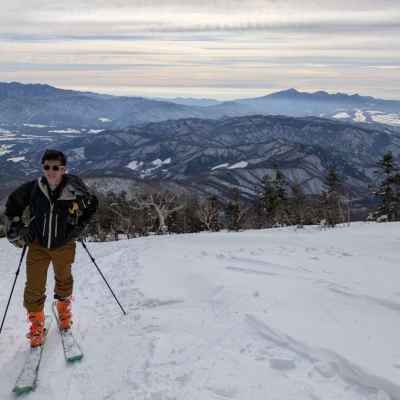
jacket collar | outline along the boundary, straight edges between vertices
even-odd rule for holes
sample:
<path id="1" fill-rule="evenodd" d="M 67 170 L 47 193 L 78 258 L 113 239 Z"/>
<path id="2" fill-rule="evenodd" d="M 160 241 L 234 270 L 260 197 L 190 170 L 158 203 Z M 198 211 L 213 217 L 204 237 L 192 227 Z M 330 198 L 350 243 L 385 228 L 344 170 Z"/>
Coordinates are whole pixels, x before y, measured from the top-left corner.
<path id="1" fill-rule="evenodd" d="M 43 176 L 38 179 L 38 185 L 41 191 L 43 192 L 50 202 L 52 202 L 55 200 L 76 200 L 76 192 L 73 187 L 69 183 L 68 175 L 64 175 L 61 183 L 57 186 L 56 190 L 60 190 L 59 196 L 56 197 L 56 199 L 52 199 L 49 190 L 49 186 L 46 178 Z"/>

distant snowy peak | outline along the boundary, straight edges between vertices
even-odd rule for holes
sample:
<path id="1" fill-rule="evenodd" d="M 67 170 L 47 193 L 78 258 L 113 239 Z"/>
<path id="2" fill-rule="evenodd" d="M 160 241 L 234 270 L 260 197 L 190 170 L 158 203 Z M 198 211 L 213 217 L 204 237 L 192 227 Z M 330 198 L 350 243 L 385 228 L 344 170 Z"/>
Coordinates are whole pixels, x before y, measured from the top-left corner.
<path id="1" fill-rule="evenodd" d="M 356 122 L 367 123 L 377 123 L 395 126 L 400 126 L 400 113 L 385 113 L 384 111 L 372 110 L 363 110 L 358 109 L 349 111 L 345 112 L 343 111 L 336 113 L 331 117 L 335 119 L 347 120 Z"/>

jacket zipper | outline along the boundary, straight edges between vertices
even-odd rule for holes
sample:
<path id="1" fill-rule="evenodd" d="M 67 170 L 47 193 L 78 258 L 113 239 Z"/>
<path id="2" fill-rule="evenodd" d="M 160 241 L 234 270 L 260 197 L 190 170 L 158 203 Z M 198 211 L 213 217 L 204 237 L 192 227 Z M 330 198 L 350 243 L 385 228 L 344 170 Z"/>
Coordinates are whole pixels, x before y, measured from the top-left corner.
<path id="1" fill-rule="evenodd" d="M 56 214 L 55 230 L 55 238 L 57 237 L 58 231 L 58 214 Z"/>
<path id="2" fill-rule="evenodd" d="M 42 236 L 44 239 L 45 234 L 46 222 L 47 218 L 47 214 L 46 214 L 44 219 L 43 228 Z"/>
<path id="3" fill-rule="evenodd" d="M 52 227 L 52 221 L 54 205 L 52 202 L 50 205 L 49 228 L 48 237 L 48 247 L 50 250 L 51 245 Z"/>

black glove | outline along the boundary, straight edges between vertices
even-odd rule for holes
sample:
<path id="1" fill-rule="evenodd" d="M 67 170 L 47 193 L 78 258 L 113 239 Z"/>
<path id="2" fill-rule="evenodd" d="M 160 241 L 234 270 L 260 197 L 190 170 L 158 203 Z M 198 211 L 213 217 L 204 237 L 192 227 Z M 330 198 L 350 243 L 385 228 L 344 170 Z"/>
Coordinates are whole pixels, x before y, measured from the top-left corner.
<path id="1" fill-rule="evenodd" d="M 26 245 L 28 245 L 32 243 L 34 238 L 29 226 L 27 226 L 29 227 L 23 226 L 20 231 L 20 239 L 24 241 Z"/>
<path id="2" fill-rule="evenodd" d="M 7 238 L 15 247 L 21 248 L 32 243 L 34 238 L 29 226 L 26 226 L 20 221 L 16 222 L 12 222 L 9 227 L 7 233 Z"/>
<path id="3" fill-rule="evenodd" d="M 74 226 L 68 235 L 68 240 L 66 241 L 72 241 L 70 240 L 79 241 L 83 239 L 84 235 L 85 228 L 86 227 L 79 224 Z"/>

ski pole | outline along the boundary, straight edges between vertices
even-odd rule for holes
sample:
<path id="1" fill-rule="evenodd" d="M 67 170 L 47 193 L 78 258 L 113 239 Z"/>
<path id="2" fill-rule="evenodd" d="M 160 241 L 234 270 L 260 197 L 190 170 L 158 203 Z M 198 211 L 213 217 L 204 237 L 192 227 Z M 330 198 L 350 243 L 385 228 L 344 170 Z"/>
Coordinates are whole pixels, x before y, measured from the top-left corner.
<path id="1" fill-rule="evenodd" d="M 111 288 L 102 272 L 95 261 L 95 260 L 87 248 L 87 247 L 83 239 L 79 240 L 88 254 L 91 260 L 94 264 L 98 271 L 101 276 L 112 294 L 114 298 L 118 304 L 122 311 L 124 315 L 128 315 L 127 314 L 116 296 Z"/>
<path id="2" fill-rule="evenodd" d="M 26 244 L 23 248 L 18 268 L 15 274 L 15 277 L 11 292 L 8 301 L 4 315 L 2 321 L 0 328 L 0 336 L 1 334 L 6 317 L 9 307 L 11 300 L 15 287 L 22 263 L 27 247 Z"/>

